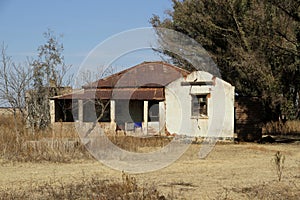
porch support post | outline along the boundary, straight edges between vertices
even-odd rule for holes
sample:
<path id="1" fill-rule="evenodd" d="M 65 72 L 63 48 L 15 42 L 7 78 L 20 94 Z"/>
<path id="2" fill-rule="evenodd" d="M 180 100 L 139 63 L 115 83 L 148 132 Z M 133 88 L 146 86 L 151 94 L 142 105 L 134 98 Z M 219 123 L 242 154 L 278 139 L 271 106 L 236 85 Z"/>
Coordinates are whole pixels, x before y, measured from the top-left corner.
<path id="1" fill-rule="evenodd" d="M 55 122 L 55 100 L 49 100 L 49 105 L 50 103 L 49 107 L 50 105 L 50 122 L 53 123 Z"/>
<path id="2" fill-rule="evenodd" d="M 143 127 L 144 131 L 144 135 L 145 133 L 147 136 L 148 132 L 148 101 L 144 101 L 144 129 Z"/>
<path id="3" fill-rule="evenodd" d="M 110 115 L 111 125 L 111 129 L 112 131 L 116 131 L 116 123 L 115 118 L 116 120 L 115 110 L 116 106 L 115 108 L 115 100 L 110 100 Z"/>
<path id="4" fill-rule="evenodd" d="M 165 126 L 166 122 L 165 113 L 165 103 L 166 102 L 163 101 L 159 102 L 159 133 L 161 134 L 165 134 Z"/>
<path id="5" fill-rule="evenodd" d="M 78 118 L 79 122 L 83 122 L 83 100 L 78 100 Z"/>

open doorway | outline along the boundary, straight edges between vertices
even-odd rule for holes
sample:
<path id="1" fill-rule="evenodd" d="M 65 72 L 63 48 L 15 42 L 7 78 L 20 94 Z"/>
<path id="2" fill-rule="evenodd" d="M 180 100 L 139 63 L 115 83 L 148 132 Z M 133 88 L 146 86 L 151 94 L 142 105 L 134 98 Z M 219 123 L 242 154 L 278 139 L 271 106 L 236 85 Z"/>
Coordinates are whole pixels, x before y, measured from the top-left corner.
<path id="1" fill-rule="evenodd" d="M 116 118 L 117 130 L 125 130 L 125 126 L 127 125 L 127 130 L 132 129 L 134 129 L 135 123 L 136 125 L 140 124 L 141 125 L 143 121 L 144 109 L 144 101 L 138 100 L 116 100 L 116 111 L 115 109 L 116 114 Z"/>

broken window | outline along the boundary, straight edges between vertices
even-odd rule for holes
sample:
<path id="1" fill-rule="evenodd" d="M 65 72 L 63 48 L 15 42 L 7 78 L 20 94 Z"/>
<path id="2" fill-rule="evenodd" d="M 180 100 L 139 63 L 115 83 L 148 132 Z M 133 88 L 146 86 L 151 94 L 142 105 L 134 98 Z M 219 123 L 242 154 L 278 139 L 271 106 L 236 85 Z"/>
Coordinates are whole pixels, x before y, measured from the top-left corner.
<path id="1" fill-rule="evenodd" d="M 207 96 L 206 94 L 204 95 L 192 95 L 192 117 L 207 117 L 208 112 L 207 111 Z"/>

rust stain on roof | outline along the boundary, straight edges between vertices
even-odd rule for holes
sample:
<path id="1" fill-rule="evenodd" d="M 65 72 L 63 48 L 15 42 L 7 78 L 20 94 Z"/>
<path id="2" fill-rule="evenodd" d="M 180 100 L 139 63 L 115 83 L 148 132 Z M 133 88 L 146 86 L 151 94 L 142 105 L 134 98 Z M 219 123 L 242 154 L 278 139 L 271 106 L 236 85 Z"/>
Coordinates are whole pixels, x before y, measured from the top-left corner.
<path id="1" fill-rule="evenodd" d="M 162 62 L 145 62 L 125 70 L 94 82 L 88 85 L 82 87 L 86 89 L 91 88 L 113 88 L 119 87 L 117 88 L 127 87 L 125 88 L 132 87 L 163 87 L 167 85 L 171 82 L 181 77 L 186 77 L 189 73 L 189 72 L 181 68 Z"/>

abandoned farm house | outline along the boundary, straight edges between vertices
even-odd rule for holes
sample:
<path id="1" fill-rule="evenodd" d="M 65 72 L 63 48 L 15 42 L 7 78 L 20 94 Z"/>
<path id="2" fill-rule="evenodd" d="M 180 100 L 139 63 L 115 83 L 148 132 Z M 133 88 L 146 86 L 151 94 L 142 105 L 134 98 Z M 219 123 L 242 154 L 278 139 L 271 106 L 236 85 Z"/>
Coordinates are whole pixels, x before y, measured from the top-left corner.
<path id="1" fill-rule="evenodd" d="M 51 98 L 50 102 L 52 123 L 61 122 L 72 122 L 77 121 L 85 123 L 93 122 L 98 120 L 100 126 L 107 131 L 124 131 L 128 134 L 139 135 L 155 135 L 174 134 L 201 137 L 210 136 L 224 138 L 234 138 L 234 87 L 228 83 L 216 77 L 209 73 L 202 71 L 189 72 L 185 70 L 163 62 L 145 62 L 138 65 L 83 86 L 79 92 L 75 92 Z"/>

